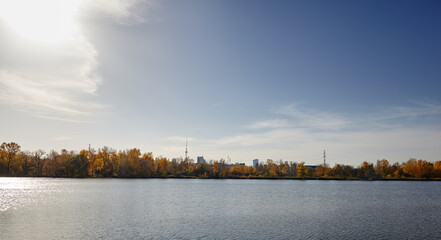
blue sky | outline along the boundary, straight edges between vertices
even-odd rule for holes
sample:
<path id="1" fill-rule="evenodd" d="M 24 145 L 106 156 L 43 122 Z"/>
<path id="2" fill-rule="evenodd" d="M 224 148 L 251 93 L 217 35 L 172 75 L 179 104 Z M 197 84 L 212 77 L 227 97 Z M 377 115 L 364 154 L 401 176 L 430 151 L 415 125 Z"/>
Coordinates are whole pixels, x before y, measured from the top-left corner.
<path id="1" fill-rule="evenodd" d="M 184 156 L 185 140 L 189 139 L 189 155 L 194 158 L 202 154 L 208 159 L 232 158 L 233 162 L 250 162 L 255 158 L 294 161 L 312 164 L 320 163 L 323 149 L 327 150 L 329 163 L 358 164 L 384 158 L 392 162 L 401 162 L 413 157 L 434 161 L 441 160 L 441 95 L 441 14 L 441 4 L 436 1 L 148 1 L 136 0 L 128 1 L 44 0 L 34 3 L 25 0 L 15 1 L 2 2 L 0 14 L 0 53 L 0 141 L 17 141 L 25 150 L 68 148 L 76 151 L 87 147 L 89 143 L 96 148 L 108 146 L 118 149 L 136 148 L 172 158 Z"/>

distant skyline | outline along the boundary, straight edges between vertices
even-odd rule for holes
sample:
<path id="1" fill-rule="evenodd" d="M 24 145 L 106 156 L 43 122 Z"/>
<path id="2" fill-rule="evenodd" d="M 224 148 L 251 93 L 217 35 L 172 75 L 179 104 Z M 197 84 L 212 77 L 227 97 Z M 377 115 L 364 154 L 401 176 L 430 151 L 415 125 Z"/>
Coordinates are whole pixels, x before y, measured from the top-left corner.
<path id="1" fill-rule="evenodd" d="M 222 1 L 88 0 L 5 0 L 0 3 L 0 141 L 20 143 L 23 150 L 77 150 L 107 146 L 119 150 L 133 148 L 170 158 L 184 157 L 187 138 L 189 157 L 203 156 L 207 160 L 231 159 L 251 166 L 253 158 L 262 161 L 267 159 L 322 164 L 324 148 L 327 153 L 327 162 L 332 166 L 336 163 L 358 165 L 363 161 L 374 162 L 385 157 L 390 163 L 407 161 L 410 157 L 432 161 L 441 161 L 441 6 L 440 1 L 259 1 L 226 0 Z"/>

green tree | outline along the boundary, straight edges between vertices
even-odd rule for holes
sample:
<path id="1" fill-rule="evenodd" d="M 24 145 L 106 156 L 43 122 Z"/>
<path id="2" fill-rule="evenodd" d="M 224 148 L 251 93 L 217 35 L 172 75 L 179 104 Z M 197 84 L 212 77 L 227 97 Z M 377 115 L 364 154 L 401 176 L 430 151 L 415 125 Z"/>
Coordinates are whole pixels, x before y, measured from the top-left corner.
<path id="1" fill-rule="evenodd" d="M 82 154 L 78 154 L 69 158 L 68 160 L 64 162 L 66 172 L 68 177 L 87 177 L 89 172 L 88 170 L 89 166 L 89 162 L 87 161 L 86 156 Z"/>

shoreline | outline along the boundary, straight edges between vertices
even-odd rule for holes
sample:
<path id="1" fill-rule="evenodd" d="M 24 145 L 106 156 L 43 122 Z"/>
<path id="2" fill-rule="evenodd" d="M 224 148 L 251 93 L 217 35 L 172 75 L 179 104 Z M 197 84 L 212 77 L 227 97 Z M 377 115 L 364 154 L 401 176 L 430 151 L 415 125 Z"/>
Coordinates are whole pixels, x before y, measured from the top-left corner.
<path id="1" fill-rule="evenodd" d="M 166 176 L 144 177 L 64 177 L 42 176 L 0 176 L 0 178 L 42 178 L 65 179 L 198 179 L 221 180 L 298 180 L 303 181 L 307 180 L 320 181 L 441 181 L 441 178 L 434 178 L 430 179 L 420 178 L 401 178 L 379 179 L 369 179 L 351 178 L 347 179 L 345 178 L 339 178 L 331 177 L 327 178 L 313 177 L 308 178 L 290 177 L 226 177 L 222 178 L 218 177 L 203 177 L 181 176 Z"/>

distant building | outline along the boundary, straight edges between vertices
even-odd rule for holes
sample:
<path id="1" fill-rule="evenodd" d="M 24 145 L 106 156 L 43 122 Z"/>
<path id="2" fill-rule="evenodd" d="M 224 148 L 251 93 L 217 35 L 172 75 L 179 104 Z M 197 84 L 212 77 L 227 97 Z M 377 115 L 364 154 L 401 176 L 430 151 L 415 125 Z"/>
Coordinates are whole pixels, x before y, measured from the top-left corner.
<path id="1" fill-rule="evenodd" d="M 312 169 L 316 169 L 317 167 L 317 165 L 304 165 L 304 166 Z"/>
<path id="2" fill-rule="evenodd" d="M 197 159 L 197 164 L 205 164 L 206 162 L 203 156 L 198 156 Z"/>
<path id="3" fill-rule="evenodd" d="M 253 162 L 253 168 L 257 168 L 257 167 L 259 163 L 258 164 L 258 159 L 254 159 Z"/>

